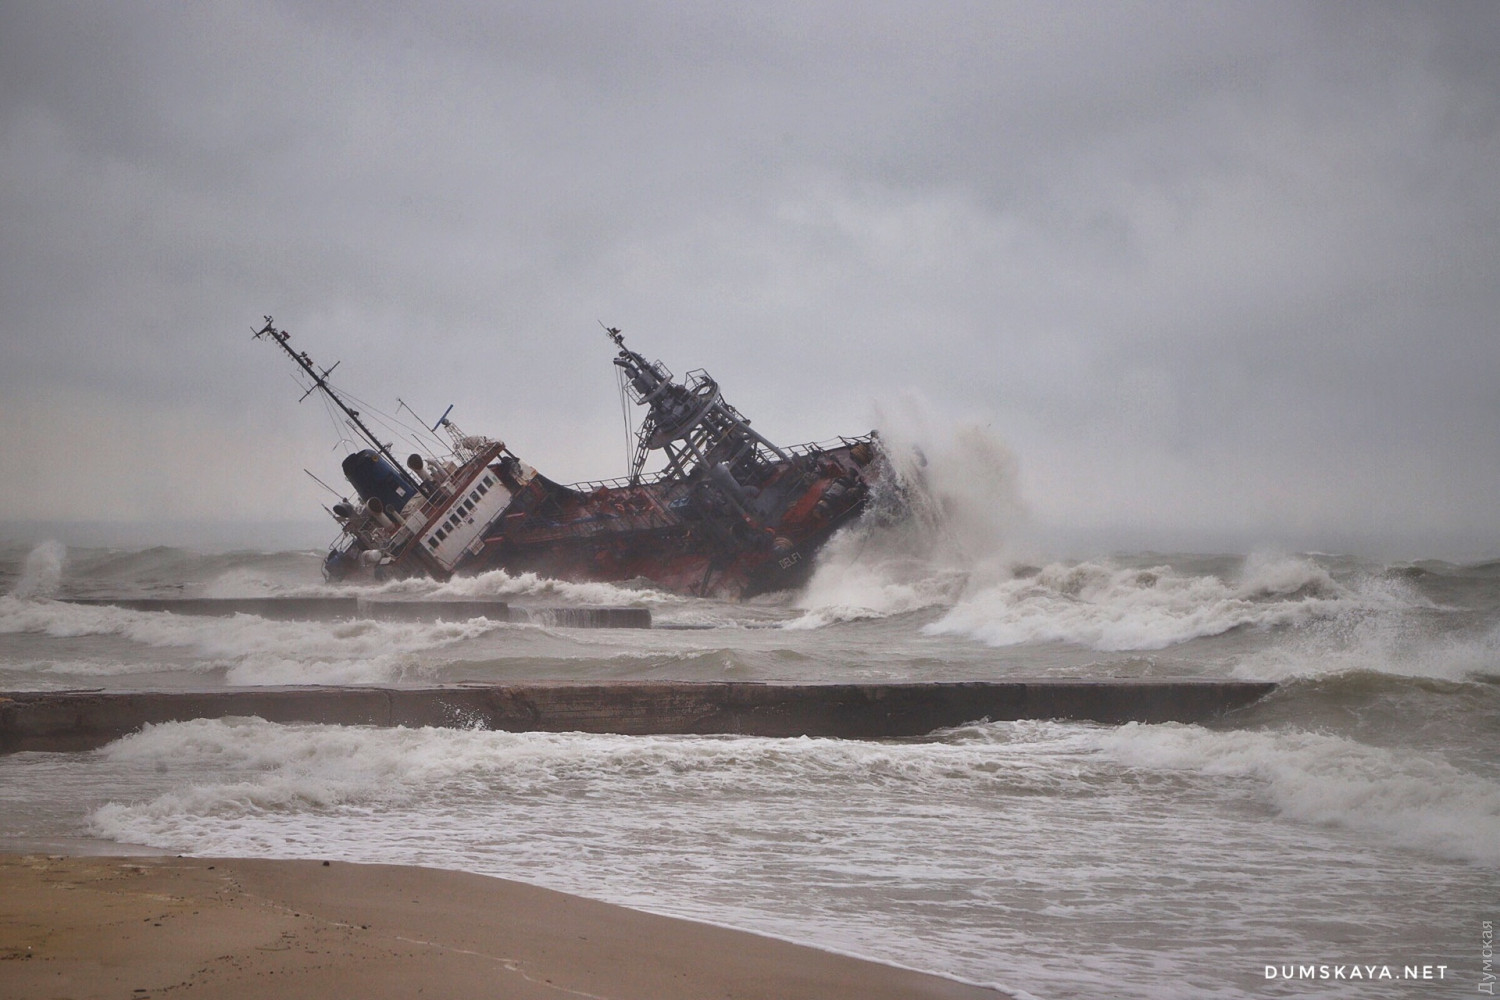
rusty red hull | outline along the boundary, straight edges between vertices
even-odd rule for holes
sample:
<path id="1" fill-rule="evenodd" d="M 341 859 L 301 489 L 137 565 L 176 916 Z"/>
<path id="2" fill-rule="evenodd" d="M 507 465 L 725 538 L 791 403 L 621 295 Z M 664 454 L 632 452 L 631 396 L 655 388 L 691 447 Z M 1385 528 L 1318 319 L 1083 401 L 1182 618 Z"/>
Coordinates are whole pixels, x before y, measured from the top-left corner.
<path id="1" fill-rule="evenodd" d="M 640 580 L 679 593 L 735 598 L 800 586 L 810 574 L 816 553 L 839 528 L 861 514 L 878 477 L 868 457 L 861 466 L 855 442 L 792 461 L 773 473 L 762 492 L 780 491 L 785 495 L 773 519 L 707 501 L 676 484 L 647 484 L 548 495 L 546 485 L 537 485 L 536 507 L 504 517 L 485 541 L 484 549 L 460 568 L 461 573 L 501 568 L 511 573 L 528 572 L 573 581 L 618 582 Z"/>

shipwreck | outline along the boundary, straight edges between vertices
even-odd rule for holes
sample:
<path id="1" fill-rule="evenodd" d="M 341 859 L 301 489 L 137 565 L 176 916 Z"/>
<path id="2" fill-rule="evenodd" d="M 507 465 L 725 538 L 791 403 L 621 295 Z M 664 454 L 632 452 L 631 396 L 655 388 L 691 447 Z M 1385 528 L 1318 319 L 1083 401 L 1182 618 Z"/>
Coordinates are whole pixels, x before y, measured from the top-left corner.
<path id="1" fill-rule="evenodd" d="M 627 477 L 565 485 L 547 478 L 496 439 L 465 434 L 445 415 L 429 430 L 434 446 L 401 463 L 327 378 L 334 368 L 319 369 L 268 316 L 254 337 L 276 343 L 312 382 L 304 395 L 321 392 L 338 410 L 363 445 L 342 460 L 343 474 L 354 492 L 327 508 L 341 528 L 322 565 L 330 581 L 426 576 L 437 580 L 496 569 L 576 581 L 639 581 L 684 594 L 735 598 L 799 586 L 811 573 L 814 555 L 838 530 L 861 515 L 889 470 L 875 432 L 826 443 L 779 447 L 758 432 L 723 396 L 718 383 L 701 369 L 678 381 L 660 361 L 650 362 L 626 345 L 620 329 L 608 328 L 623 393 L 644 411 Z M 665 467 L 647 473 L 653 457 Z"/>

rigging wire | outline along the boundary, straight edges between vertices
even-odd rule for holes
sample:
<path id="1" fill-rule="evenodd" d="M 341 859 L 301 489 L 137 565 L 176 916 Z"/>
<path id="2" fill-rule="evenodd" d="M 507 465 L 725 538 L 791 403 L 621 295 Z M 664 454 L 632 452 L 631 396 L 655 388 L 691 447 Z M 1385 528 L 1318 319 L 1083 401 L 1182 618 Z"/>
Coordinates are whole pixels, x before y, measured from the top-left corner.
<path id="1" fill-rule="evenodd" d="M 332 404 L 325 394 L 318 392 L 317 397 L 323 408 L 325 416 L 333 430 L 335 436 L 334 451 L 342 445 L 352 444 L 343 420 L 340 415 L 336 415 Z M 306 393 L 317 387 L 309 384 L 302 372 L 298 371 L 288 372 L 289 379 Z"/>
<path id="2" fill-rule="evenodd" d="M 625 453 L 627 474 L 634 474 L 634 461 L 636 432 L 632 425 L 632 408 L 627 389 L 627 375 L 622 367 L 616 369 L 625 435 Z"/>
<path id="3" fill-rule="evenodd" d="M 342 390 L 336 390 L 347 401 L 368 421 L 375 423 L 394 437 L 425 435 L 425 443 L 419 442 L 420 446 L 431 453 L 433 443 L 437 444 L 440 451 L 447 452 L 452 451 L 424 426 L 420 428 L 412 425 L 397 415 L 391 414 L 360 398 Z"/>
<path id="4" fill-rule="evenodd" d="M 420 450 L 432 455 L 451 453 L 452 449 L 429 431 L 425 426 L 418 428 L 406 421 L 334 385 L 325 379 L 325 383 L 369 423 L 376 425 L 378 430 L 390 433 L 395 438 L 409 438 Z M 317 393 L 336 436 L 335 449 L 341 446 L 358 449 L 362 444 L 347 416 L 338 410 L 326 393 Z M 305 390 L 317 390 L 316 384 L 311 384 L 301 372 L 292 372 L 291 376 L 294 382 Z"/>

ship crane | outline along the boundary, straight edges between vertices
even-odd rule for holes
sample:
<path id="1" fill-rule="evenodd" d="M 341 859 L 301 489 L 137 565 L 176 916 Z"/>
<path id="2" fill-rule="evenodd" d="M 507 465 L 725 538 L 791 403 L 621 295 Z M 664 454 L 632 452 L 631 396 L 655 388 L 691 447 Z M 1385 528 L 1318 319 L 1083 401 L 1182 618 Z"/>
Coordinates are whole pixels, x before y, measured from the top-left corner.
<path id="1" fill-rule="evenodd" d="M 662 361 L 648 362 L 642 355 L 626 347 L 621 330 L 607 326 L 606 333 L 620 350 L 613 362 L 623 373 L 626 390 L 635 402 L 649 410 L 639 430 L 629 476 L 631 484 L 638 484 L 651 451 L 662 450 L 667 455 L 667 465 L 660 475 L 667 479 L 687 479 L 701 471 L 708 475 L 721 466 L 741 486 L 755 485 L 770 462 L 789 460 L 785 451 L 751 428 L 750 422 L 723 398 L 717 382 L 701 369 L 689 372 L 686 383 L 677 383 Z"/>

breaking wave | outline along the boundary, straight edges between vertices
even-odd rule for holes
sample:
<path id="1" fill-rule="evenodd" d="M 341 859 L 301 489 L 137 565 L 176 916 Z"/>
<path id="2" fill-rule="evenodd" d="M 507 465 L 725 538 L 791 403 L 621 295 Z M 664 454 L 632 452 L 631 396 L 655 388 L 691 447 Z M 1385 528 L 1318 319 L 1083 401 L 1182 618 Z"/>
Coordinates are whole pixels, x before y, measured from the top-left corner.
<path id="1" fill-rule="evenodd" d="M 1028 521 L 1020 496 L 1017 461 L 992 430 L 975 425 L 943 427 L 909 399 L 880 427 L 893 473 L 877 491 L 867 516 L 835 537 L 820 556 L 814 576 L 793 603 L 800 615 L 782 624 L 785 629 L 817 629 L 870 619 L 926 612 L 925 635 L 967 638 L 994 647 L 1063 642 L 1101 652 L 1152 651 L 1241 629 L 1301 629 L 1323 622 L 1395 615 L 1434 605 L 1401 575 L 1349 572 L 1334 559 L 1262 552 L 1243 559 L 1163 558 L 1158 564 L 1108 558 L 1023 565 Z"/>
<path id="2" fill-rule="evenodd" d="M 1383 675 L 1451 681 L 1479 681 L 1500 679 L 1500 626 L 1477 632 L 1443 627 L 1448 611 L 1420 608 L 1414 612 L 1385 615 L 1358 610 L 1312 623 L 1285 637 L 1281 642 L 1249 653 L 1235 667 L 1235 676 L 1281 682 L 1349 675 Z"/>
<path id="3" fill-rule="evenodd" d="M 1117 729 L 1098 731 L 1100 749 L 1126 765 L 1145 769 L 1188 772 L 1206 779 L 1250 781 L 1249 791 L 1288 819 L 1375 834 L 1395 845 L 1491 866 L 1500 866 L 1500 785 L 1435 757 L 1375 747 L 1337 736 L 1297 731 L 1211 731 L 1197 726 L 1177 724 L 1144 725 L 1132 723 Z"/>
<path id="4" fill-rule="evenodd" d="M 274 621 L 247 615 L 203 617 L 56 602 L 0 597 L 0 634 L 41 634 L 56 638 L 117 637 L 148 647 L 189 650 L 196 659 L 191 668 L 200 673 L 223 671 L 227 683 L 239 685 L 394 682 L 425 677 L 442 667 L 432 652 L 499 628 L 525 628 L 479 618 L 461 622 L 414 623 L 365 620 L 335 621 Z M 160 658 L 132 656 L 117 663 L 119 673 L 152 672 L 161 669 Z M 87 673 L 102 675 L 116 672 L 109 661 L 94 663 Z M 50 664 L 49 672 L 64 672 L 76 665 L 71 661 Z"/>
<path id="5" fill-rule="evenodd" d="M 245 841 L 241 821 L 271 813 L 304 817 L 329 810 L 415 807 L 431 812 L 435 827 L 462 821 L 470 808 L 569 807 L 580 794 L 608 812 L 640 799 L 668 811 L 711 802 L 742 811 L 741 821 L 753 825 L 756 803 L 843 794 L 895 803 L 932 797 L 1000 803 L 1046 797 L 1059 803 L 1116 795 L 1129 802 L 1158 795 L 1199 799 L 1210 812 L 1229 816 L 1247 801 L 1291 823 L 1336 828 L 1394 846 L 1486 866 L 1500 866 L 1500 784 L 1431 755 L 1375 747 L 1349 738 L 1300 730 L 1219 731 L 1178 723 L 1113 727 L 1043 722 L 980 724 L 955 731 L 941 740 L 895 745 L 816 739 L 652 737 L 320 726 L 283 726 L 247 719 L 186 722 L 149 727 L 102 750 L 109 760 L 149 765 L 166 760 L 190 770 L 211 767 L 220 780 L 176 786 L 150 801 L 107 805 L 92 816 L 93 832 L 122 840 L 202 853 L 268 849 Z M 286 836 L 300 824 L 257 823 L 259 835 Z M 603 818 L 596 834 L 608 837 Z"/>
<path id="6" fill-rule="evenodd" d="M 559 580 L 528 572 L 513 575 L 505 570 L 494 570 L 472 575 L 459 576 L 443 583 L 415 578 L 390 582 L 360 589 L 361 595 L 469 599 L 491 599 L 511 601 L 533 601 L 574 606 L 633 606 L 678 604 L 691 600 L 646 586 L 592 582 L 577 583 Z"/>
<path id="7" fill-rule="evenodd" d="M 571 583 L 527 573 L 512 574 L 499 570 L 457 577 L 445 583 L 417 578 L 365 585 L 332 584 L 321 579 L 321 553 L 300 551 L 204 553 L 161 545 L 137 550 L 87 548 L 71 549 L 53 540 L 35 547 L 26 558 L 10 595 L 20 598 L 41 598 L 61 596 L 254 598 L 271 597 L 312 597 L 345 595 L 533 601 L 567 605 L 671 605 L 690 600 L 655 589 L 644 583 Z"/>
<path id="8" fill-rule="evenodd" d="M 993 430 L 973 423 L 940 428 L 921 402 L 911 397 L 879 420 L 884 451 L 893 473 L 877 486 L 865 517 L 836 536 L 820 554 L 814 574 L 794 604 L 805 613 L 784 627 L 810 628 L 950 604 L 968 590 L 1006 574 L 1007 542 L 1024 526 L 1026 515 L 1019 494 L 1017 460 Z"/>
<path id="9" fill-rule="evenodd" d="M 75 596 L 163 597 L 168 596 L 245 597 L 286 596 L 316 596 L 331 592 L 320 576 L 321 554 L 307 551 L 201 553 L 188 549 L 166 546 L 155 546 L 142 549 L 124 549 L 77 547 L 68 549 L 67 572 L 60 592 Z"/>
<path id="10" fill-rule="evenodd" d="M 1226 579 L 1211 573 L 1180 571 L 1167 564 L 1135 568 L 1108 560 L 1050 564 L 1035 570 L 1024 570 L 963 597 L 937 621 L 925 627 L 928 634 L 966 636 L 996 647 L 1043 642 L 1066 642 L 1101 651 L 1156 650 L 1196 638 L 1221 634 L 1237 628 L 1299 625 L 1337 616 L 1355 609 L 1396 609 L 1409 607 L 1415 596 L 1389 585 L 1351 587 L 1335 581 L 1325 568 L 1303 557 L 1259 556 L 1247 559 L 1237 578 Z"/>
<path id="11" fill-rule="evenodd" d="M 324 857 L 454 868 L 521 880 L 693 919 L 714 921 L 977 979 L 1023 983 L 1040 995 L 1250 996 L 1213 987 L 1250 946 L 1263 955 L 1345 942 L 1349 900 L 1399 896 L 1411 904 L 1365 915 L 1360 937 L 1384 955 L 1409 944 L 1424 955 L 1436 939 L 1416 937 L 1426 922 L 1445 927 L 1482 897 L 1474 866 L 1500 865 L 1500 785 L 1430 754 L 1376 748 L 1351 739 L 1301 731 L 1224 732 L 1173 724 L 1111 727 L 1038 721 L 973 725 L 917 741 L 669 737 L 275 725 L 243 718 L 154 726 L 102 749 L 94 762 L 112 781 L 87 803 L 86 828 L 96 836 L 200 855 Z"/>

